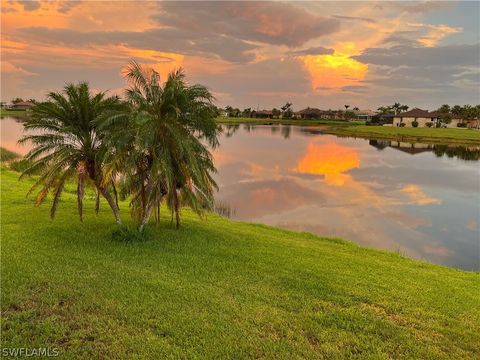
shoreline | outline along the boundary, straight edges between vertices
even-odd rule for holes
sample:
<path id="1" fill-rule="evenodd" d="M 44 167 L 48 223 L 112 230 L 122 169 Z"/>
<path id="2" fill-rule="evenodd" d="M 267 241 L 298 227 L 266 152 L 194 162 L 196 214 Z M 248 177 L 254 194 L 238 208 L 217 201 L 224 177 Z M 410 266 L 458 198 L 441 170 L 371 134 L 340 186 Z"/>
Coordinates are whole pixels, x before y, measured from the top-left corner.
<path id="1" fill-rule="evenodd" d="M 440 129 L 422 128 L 402 128 L 382 126 L 366 126 L 363 121 L 353 122 L 334 121 L 324 120 L 293 120 L 271 119 L 252 119 L 238 118 L 238 120 L 222 118 L 223 119 L 217 119 L 217 123 L 223 125 L 261 125 L 270 126 L 274 125 L 297 126 L 307 126 L 318 127 L 320 133 L 333 135 L 341 137 L 347 137 L 367 139 L 378 139 L 412 143 L 420 143 L 446 145 L 469 146 L 475 145 L 480 146 L 480 130 L 475 129 L 455 128 Z"/>

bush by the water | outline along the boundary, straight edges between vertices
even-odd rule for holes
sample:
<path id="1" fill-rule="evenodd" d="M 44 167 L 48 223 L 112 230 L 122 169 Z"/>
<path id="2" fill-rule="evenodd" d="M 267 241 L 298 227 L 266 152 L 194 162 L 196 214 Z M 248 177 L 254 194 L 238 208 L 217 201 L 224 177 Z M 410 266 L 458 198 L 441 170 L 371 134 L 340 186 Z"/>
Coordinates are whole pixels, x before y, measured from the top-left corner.
<path id="1" fill-rule="evenodd" d="M 20 156 L 19 154 L 12 151 L 6 149 L 2 147 L 0 147 L 0 161 L 4 162 L 5 161 L 10 161 L 19 158 Z"/>
<path id="2" fill-rule="evenodd" d="M 12 161 L 9 165 L 9 168 L 15 171 L 19 172 L 23 172 L 31 166 L 31 161 L 29 161 L 25 159 L 19 159 L 21 160 L 16 160 Z"/>
<path id="3" fill-rule="evenodd" d="M 152 230 L 148 227 L 143 228 L 143 230 L 139 231 L 138 227 L 134 226 L 126 225 L 119 225 L 112 233 L 112 240 L 114 241 L 128 243 L 135 243 L 148 241 L 153 238 L 153 234 Z"/>

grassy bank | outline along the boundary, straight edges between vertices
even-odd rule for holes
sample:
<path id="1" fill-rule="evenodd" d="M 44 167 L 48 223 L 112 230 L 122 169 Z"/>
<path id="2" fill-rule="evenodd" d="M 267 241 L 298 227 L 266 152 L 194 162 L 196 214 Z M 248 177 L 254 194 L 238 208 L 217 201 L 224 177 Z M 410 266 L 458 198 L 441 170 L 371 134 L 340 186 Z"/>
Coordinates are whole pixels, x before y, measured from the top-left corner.
<path id="1" fill-rule="evenodd" d="M 217 122 L 221 124 L 241 124 L 264 125 L 288 125 L 309 126 L 326 125 L 349 126 L 363 125 L 366 123 L 363 121 L 349 121 L 351 122 L 344 121 L 332 120 L 298 119 L 271 119 L 249 118 L 236 118 L 218 117 Z"/>
<path id="2" fill-rule="evenodd" d="M 0 115 L 1 117 L 6 116 L 20 117 L 24 117 L 28 116 L 29 112 L 28 111 L 23 109 L 21 110 L 2 109 L 0 109 Z"/>
<path id="3" fill-rule="evenodd" d="M 449 129 L 441 128 L 425 128 L 373 126 L 350 126 L 346 127 L 330 127 L 324 131 L 331 134 L 343 136 L 351 136 L 355 137 L 385 139 L 409 142 L 438 143 L 453 143 L 469 145 L 480 145 L 480 131 L 471 129 L 453 128 Z"/>
<path id="4" fill-rule="evenodd" d="M 480 355 L 479 275 L 406 259 L 396 254 L 366 249 L 344 241 L 228 220 L 212 214 L 203 222 L 185 210 L 183 227 L 177 231 L 170 227 L 167 214 L 157 229 L 153 225 L 154 239 L 145 243 L 127 244 L 111 241 L 111 232 L 116 226 L 104 201 L 99 216 L 94 215 L 94 195 L 89 193 L 83 224 L 78 221 L 72 185 L 62 199 L 55 221 L 50 221 L 47 207 L 35 208 L 25 194 L 32 180 L 17 182 L 18 173 L 2 170 L 1 268 L 2 347 L 58 347 L 62 358 L 267 358 L 275 359 L 308 358 L 474 358 Z M 122 204 L 123 219 L 128 220 L 128 205 Z"/>

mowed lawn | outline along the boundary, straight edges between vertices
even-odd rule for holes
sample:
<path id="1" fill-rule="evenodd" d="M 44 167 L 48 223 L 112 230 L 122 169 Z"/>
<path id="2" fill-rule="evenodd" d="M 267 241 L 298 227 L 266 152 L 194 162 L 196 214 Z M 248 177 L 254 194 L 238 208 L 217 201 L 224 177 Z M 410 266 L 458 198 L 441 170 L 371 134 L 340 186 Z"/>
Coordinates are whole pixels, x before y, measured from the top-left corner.
<path id="1" fill-rule="evenodd" d="M 69 186 L 54 221 L 49 220 L 49 206 L 36 207 L 24 196 L 32 180 L 17 182 L 18 174 L 2 168 L 1 183 L 1 277 L 2 347 L 57 347 L 62 358 L 133 358 L 137 359 L 174 358 L 258 358 L 281 359 L 304 358 L 312 359 L 353 358 L 471 359 L 480 357 L 480 275 L 406 259 L 396 254 L 363 248 L 348 242 L 228 220 L 211 213 L 204 222 L 185 209 L 182 227 L 177 231 L 170 226 L 167 211 L 162 209 L 163 220 L 158 228 L 154 228 L 155 238 L 147 242 L 130 244 L 111 241 L 111 234 L 116 226 L 104 200 L 99 216 L 94 215 L 94 197 L 89 193 L 83 224 L 79 222 L 73 195 L 74 185 Z M 128 207 L 126 203 L 121 206 L 124 221 L 129 219 Z"/>
<path id="2" fill-rule="evenodd" d="M 369 137 L 373 137 L 407 141 L 431 142 L 460 143 L 480 145 L 480 130 L 461 128 L 422 128 L 404 127 L 382 126 L 364 126 L 332 127 L 326 131 L 333 134 L 349 136 Z"/>

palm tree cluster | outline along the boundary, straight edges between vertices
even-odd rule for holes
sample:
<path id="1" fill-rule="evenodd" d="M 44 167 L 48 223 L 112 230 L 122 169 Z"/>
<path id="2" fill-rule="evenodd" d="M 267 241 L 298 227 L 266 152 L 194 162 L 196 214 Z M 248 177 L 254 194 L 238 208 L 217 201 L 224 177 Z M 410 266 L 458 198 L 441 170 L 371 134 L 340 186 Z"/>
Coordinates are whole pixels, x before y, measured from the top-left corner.
<path id="1" fill-rule="evenodd" d="M 123 199 L 129 199 L 132 215 L 142 230 L 154 212 L 158 222 L 160 214 L 160 204 L 166 203 L 178 227 L 180 223 L 180 210 L 182 206 L 189 206 L 200 215 L 213 206 L 213 193 L 217 186 L 211 175 L 216 170 L 209 149 L 217 146 L 219 129 L 215 121 L 216 113 L 211 93 L 203 85 L 188 85 L 181 69 L 169 74 L 168 79 L 162 85 L 158 72 L 132 61 L 125 69 L 124 75 L 128 83 L 124 101 L 117 97 L 108 97 L 103 92 L 92 95 L 87 83 L 66 85 L 62 93 L 54 92 L 48 94 L 48 101 L 33 108 L 32 117 L 25 122 L 24 128 L 35 131 L 20 140 L 32 142 L 34 148 L 25 156 L 31 165 L 21 176 L 40 172 L 40 176 L 30 191 L 40 187 L 35 204 L 40 205 L 50 191 L 54 194 L 51 212 L 53 218 L 66 181 L 76 178 L 78 211 L 82 220 L 84 194 L 86 185 L 92 185 L 97 194 L 96 208 L 98 212 L 100 197 L 104 197 L 113 211 L 117 222 L 121 223 L 118 205 L 118 194 Z"/>

